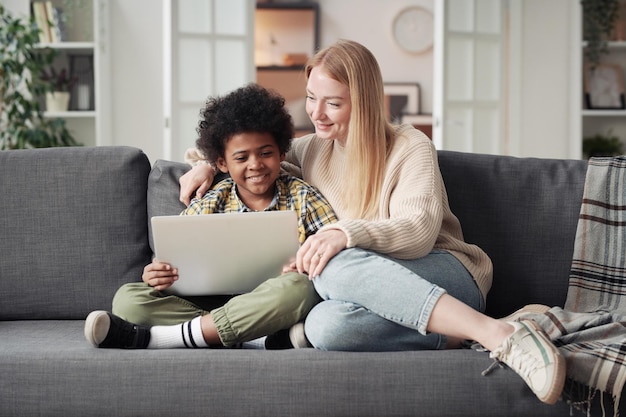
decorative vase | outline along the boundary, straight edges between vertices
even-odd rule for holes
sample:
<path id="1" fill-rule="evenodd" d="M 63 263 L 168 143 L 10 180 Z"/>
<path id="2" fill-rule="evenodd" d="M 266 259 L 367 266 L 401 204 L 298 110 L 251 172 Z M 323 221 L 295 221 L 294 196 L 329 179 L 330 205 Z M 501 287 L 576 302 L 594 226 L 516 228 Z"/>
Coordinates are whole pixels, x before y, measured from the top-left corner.
<path id="1" fill-rule="evenodd" d="M 52 112 L 62 112 L 67 111 L 69 107 L 70 93 L 61 91 L 57 91 L 50 93 L 46 93 L 46 107 L 47 111 Z"/>
<path id="2" fill-rule="evenodd" d="M 90 106 L 90 93 L 89 86 L 85 84 L 81 84 L 77 86 L 77 106 L 76 106 L 78 110 L 89 110 Z"/>

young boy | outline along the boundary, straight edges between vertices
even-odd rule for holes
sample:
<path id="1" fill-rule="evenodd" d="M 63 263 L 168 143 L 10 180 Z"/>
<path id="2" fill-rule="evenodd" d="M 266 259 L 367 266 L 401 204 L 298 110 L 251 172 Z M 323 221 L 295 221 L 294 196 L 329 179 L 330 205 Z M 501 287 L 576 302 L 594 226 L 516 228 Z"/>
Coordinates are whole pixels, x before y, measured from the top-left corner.
<path id="1" fill-rule="evenodd" d="M 221 307 L 207 311 L 187 299 L 161 292 L 178 279 L 176 267 L 156 259 L 144 269 L 141 283 L 124 284 L 114 296 L 112 313 L 101 311 L 90 312 L 85 324 L 85 337 L 94 347 L 109 348 L 157 348 L 231 346 L 277 332 L 285 339 L 285 329 L 289 329 L 289 343 L 295 347 L 307 346 L 302 326 L 293 326 L 305 318 L 311 308 L 320 300 L 307 276 L 292 271 L 268 280 L 251 292 L 234 297 Z M 327 201 L 315 188 L 295 177 L 281 173 L 280 165 L 291 145 L 293 126 L 291 118 L 284 106 L 284 99 L 252 83 L 223 97 L 209 99 L 199 122 L 197 145 L 222 173 L 229 173 L 230 177 L 218 183 L 200 199 L 193 200 L 183 215 L 272 210 L 296 210 L 299 216 L 299 234 L 300 244 L 326 224 L 336 221 L 335 214 Z"/>

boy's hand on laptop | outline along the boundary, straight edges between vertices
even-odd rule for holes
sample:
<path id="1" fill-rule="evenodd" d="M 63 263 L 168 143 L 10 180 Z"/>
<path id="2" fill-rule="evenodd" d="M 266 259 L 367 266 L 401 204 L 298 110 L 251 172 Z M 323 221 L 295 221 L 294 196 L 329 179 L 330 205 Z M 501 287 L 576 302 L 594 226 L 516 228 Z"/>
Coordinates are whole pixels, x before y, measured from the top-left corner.
<path id="1" fill-rule="evenodd" d="M 142 276 L 142 280 L 147 284 L 159 291 L 165 290 L 173 284 L 178 278 L 178 271 L 169 264 L 164 262 L 160 262 L 155 258 L 151 263 L 145 266 Z"/>
<path id="2" fill-rule="evenodd" d="M 330 259 L 346 247 L 347 243 L 347 237 L 343 231 L 338 229 L 330 229 L 316 234 L 309 237 L 299 249 L 296 256 L 296 268 L 299 273 L 308 273 L 310 279 L 312 280 L 320 274 Z"/>
<path id="3" fill-rule="evenodd" d="M 291 272 L 298 272 L 295 259 L 291 259 L 289 263 L 283 266 L 282 272 L 283 274 Z"/>

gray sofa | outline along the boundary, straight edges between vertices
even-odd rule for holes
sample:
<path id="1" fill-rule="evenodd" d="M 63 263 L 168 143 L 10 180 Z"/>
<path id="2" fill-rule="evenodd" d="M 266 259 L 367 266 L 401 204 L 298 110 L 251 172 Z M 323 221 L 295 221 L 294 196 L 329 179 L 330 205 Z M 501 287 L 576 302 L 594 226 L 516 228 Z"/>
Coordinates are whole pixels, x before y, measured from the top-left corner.
<path id="1" fill-rule="evenodd" d="M 142 268 L 151 258 L 148 217 L 158 214 L 177 214 L 180 210 L 177 179 L 187 168 L 184 164 L 157 160 L 153 167 L 141 150 L 125 147 L 98 147 L 11 151 L 0 152 L 0 416 L 176 416 L 180 415 L 211 416 L 570 416 L 570 406 L 562 401 L 553 406 L 541 404 L 518 376 L 509 370 L 498 370 L 483 378 L 480 373 L 492 363 L 487 353 L 470 350 L 378 353 L 321 352 L 313 349 L 278 351 L 248 350 L 158 350 L 128 351 L 91 348 L 83 337 L 84 317 L 94 309 L 110 309 L 113 293 L 124 282 L 140 280 Z M 452 208 L 461 221 L 467 241 L 481 245 L 494 262 L 494 284 L 488 300 L 488 313 L 499 318 L 530 302 L 562 306 L 566 297 L 569 267 L 586 169 L 585 161 L 526 159 L 442 151 L 439 156 Z"/>

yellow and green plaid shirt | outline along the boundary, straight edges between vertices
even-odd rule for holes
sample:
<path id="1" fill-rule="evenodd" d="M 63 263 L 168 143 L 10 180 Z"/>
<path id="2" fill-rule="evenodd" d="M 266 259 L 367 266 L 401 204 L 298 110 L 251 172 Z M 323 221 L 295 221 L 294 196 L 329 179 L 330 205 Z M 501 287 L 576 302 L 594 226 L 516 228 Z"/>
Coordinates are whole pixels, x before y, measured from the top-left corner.
<path id="1" fill-rule="evenodd" d="M 323 226 L 337 221 L 335 214 L 330 204 L 316 188 L 296 177 L 282 173 L 276 180 L 275 195 L 273 201 L 264 211 L 292 210 L 297 212 L 300 244 L 304 242 L 307 237 L 314 234 Z M 237 195 L 236 185 L 231 178 L 227 178 L 214 185 L 201 199 L 194 198 L 188 208 L 182 211 L 181 215 L 200 215 L 216 213 L 243 212 L 253 211 L 246 206 Z"/>

